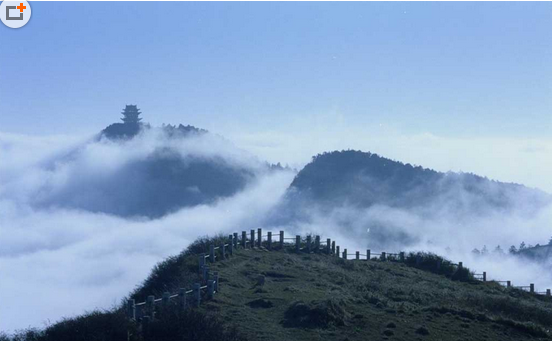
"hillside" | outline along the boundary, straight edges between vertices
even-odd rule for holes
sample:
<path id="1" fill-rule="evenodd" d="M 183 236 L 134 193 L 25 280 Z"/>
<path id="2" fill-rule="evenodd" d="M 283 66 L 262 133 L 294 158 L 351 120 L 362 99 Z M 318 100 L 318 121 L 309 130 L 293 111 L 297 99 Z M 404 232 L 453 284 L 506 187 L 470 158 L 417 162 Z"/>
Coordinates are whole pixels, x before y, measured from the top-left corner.
<path id="1" fill-rule="evenodd" d="M 470 215 L 484 215 L 494 211 L 535 210 L 550 202 L 550 196 L 541 191 L 525 187 L 521 185 L 494 181 L 473 174 L 448 172 L 444 173 L 395 161 L 371 153 L 349 150 L 331 152 L 318 155 L 298 173 L 290 187 L 290 197 L 293 201 L 332 207 L 337 206 L 350 205 L 356 207 L 369 207 L 375 205 L 383 205 L 396 208 L 414 209 L 422 211 L 445 207 L 459 217 Z"/>
<path id="2" fill-rule="evenodd" d="M 39 208 L 66 208 L 110 214 L 125 217 L 138 217 L 159 218 L 183 208 L 212 203 L 219 199 L 229 197 L 239 192 L 255 179 L 260 172 L 271 171 L 270 166 L 257 160 L 222 138 L 197 127 L 164 125 L 157 128 L 144 124 L 115 123 L 107 127 L 92 140 L 67 154 L 49 160 L 44 167 L 44 172 L 59 173 L 62 180 L 44 184 L 32 199 L 32 205 Z M 91 158 L 112 160 L 110 167 L 102 166 L 103 162 L 91 164 Z"/>
<path id="3" fill-rule="evenodd" d="M 167 312 L 159 309 L 157 321 L 150 324 L 148 337 L 142 338 L 137 324 L 124 319 L 124 309 L 89 314 L 79 318 L 66 320 L 43 331 L 29 331 L 18 340 L 55 341 L 69 340 L 76 341 L 117 340 L 124 336 L 131 340 L 208 340 L 214 338 L 222 340 L 434 340 L 543 340 L 549 338 L 552 325 L 552 299 L 514 289 L 507 289 L 495 283 L 477 281 L 467 272 L 446 273 L 451 269 L 444 260 L 441 274 L 432 273 L 437 256 L 421 255 L 421 262 L 416 264 L 414 255 L 409 255 L 405 262 L 370 260 L 346 260 L 320 253 L 295 253 L 291 247 L 285 250 L 268 251 L 264 248 L 236 250 L 230 259 L 218 261 L 210 265 L 210 271 L 219 271 L 220 279 L 219 290 L 212 300 L 206 300 L 198 307 L 180 313 L 176 303 L 170 305 Z M 164 291 L 174 292 L 179 287 L 188 288 L 197 278 L 197 252 L 205 252 L 212 241 L 200 239 L 179 256 L 168 259 L 155 268 L 151 276 L 130 295 L 139 302 L 149 294 L 159 298 Z M 219 238 L 216 243 L 225 241 Z"/>

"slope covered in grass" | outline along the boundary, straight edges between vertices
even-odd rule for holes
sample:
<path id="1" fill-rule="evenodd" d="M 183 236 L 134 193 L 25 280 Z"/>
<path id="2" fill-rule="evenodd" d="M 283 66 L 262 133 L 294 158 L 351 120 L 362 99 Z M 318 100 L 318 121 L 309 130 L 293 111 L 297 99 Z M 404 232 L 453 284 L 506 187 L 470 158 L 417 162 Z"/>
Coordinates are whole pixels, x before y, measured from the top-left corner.
<path id="1" fill-rule="evenodd" d="M 218 271 L 220 276 L 219 291 L 212 300 L 204 300 L 200 307 L 181 311 L 175 301 L 166 311 L 157 307 L 157 317 L 145 335 L 140 330 L 140 324 L 127 320 L 122 306 L 109 311 L 94 312 L 75 318 L 67 319 L 42 330 L 29 330 L 12 337 L 0 336 L 0 341 L 69 341 L 151 340 L 161 341 L 194 340 L 397 340 L 530 340 L 549 339 L 552 322 L 552 299 L 513 289 L 507 289 L 495 283 L 485 283 L 474 280 L 468 269 L 455 270 L 451 263 L 431 254 L 407 255 L 405 262 L 372 260 L 345 260 L 319 253 L 294 253 L 293 248 L 273 251 L 262 249 L 238 249 L 229 259 L 210 264 L 211 271 Z M 169 258 L 155 267 L 151 274 L 130 296 L 140 302 L 150 295 L 161 296 L 164 291 L 174 292 L 181 287 L 187 288 L 198 279 L 198 254 L 207 251 L 212 241 L 219 245 L 226 240 L 221 236 L 211 239 L 199 239 L 179 255 Z"/>

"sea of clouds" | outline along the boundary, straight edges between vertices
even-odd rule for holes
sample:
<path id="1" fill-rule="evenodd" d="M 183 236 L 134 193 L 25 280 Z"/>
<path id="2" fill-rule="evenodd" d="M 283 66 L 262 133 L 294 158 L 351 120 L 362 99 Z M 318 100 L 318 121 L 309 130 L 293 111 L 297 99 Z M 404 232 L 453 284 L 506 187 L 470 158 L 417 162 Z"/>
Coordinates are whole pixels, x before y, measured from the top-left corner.
<path id="1" fill-rule="evenodd" d="M 462 225 L 447 216 L 441 208 L 435 216 L 420 216 L 415 212 L 376 206 L 362 210 L 343 206 L 325 213 L 311 207 L 303 207 L 308 220 L 281 225 L 267 224 L 267 217 L 282 207 L 281 202 L 295 174 L 291 171 L 265 172 L 261 161 L 226 141 L 209 135 L 176 141 L 168 140 L 156 130 L 125 143 L 68 136 L 35 137 L 0 133 L 0 233 L 2 240 L 0 251 L 0 330 L 9 331 L 30 327 L 38 327 L 97 308 L 107 309 L 116 305 L 137 285 L 145 279 L 154 265 L 167 257 L 178 253 L 199 236 L 235 232 L 260 227 L 276 230 L 285 229 L 287 234 L 314 233 L 336 240 L 341 247 L 352 251 L 372 248 L 375 253 L 381 244 L 367 227 L 376 223 L 387 228 L 391 233 L 412 235 L 414 241 L 408 245 L 386 244 L 387 251 L 412 250 L 427 250 L 443 254 L 455 261 L 461 261 L 478 272 L 487 271 L 490 278 L 513 281 L 517 286 L 535 283 L 540 290 L 552 287 L 552 277 L 543 272 L 548 265 L 542 266 L 512 257 L 474 257 L 470 250 L 485 245 L 491 250 L 498 244 L 506 250 L 511 244 L 528 243 L 546 243 L 552 234 L 548 227 L 552 217 L 552 209 L 545 209 L 532 216 L 501 214 L 479 218 Z M 128 219 L 106 214 L 56 207 L 36 207 L 36 198 L 43 198 L 88 181 L 107 180 L 127 163 L 147 156 L 159 148 L 169 145 L 184 157 L 190 155 L 214 159 L 222 158 L 227 162 L 253 169 L 258 176 L 244 190 L 231 197 L 218 200 L 214 203 L 183 209 L 159 219 L 134 218 Z M 263 146 L 278 146 L 277 139 Z M 352 238 L 351 230 L 365 237 Z M 292 154 L 291 148 L 281 156 Z"/>

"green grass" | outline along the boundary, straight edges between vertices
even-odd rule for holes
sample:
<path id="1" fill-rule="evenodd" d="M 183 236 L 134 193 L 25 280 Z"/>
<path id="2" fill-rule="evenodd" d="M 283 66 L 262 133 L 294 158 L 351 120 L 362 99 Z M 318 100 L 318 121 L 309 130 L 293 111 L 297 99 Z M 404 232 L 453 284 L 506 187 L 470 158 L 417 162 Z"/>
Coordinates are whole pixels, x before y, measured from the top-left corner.
<path id="1" fill-rule="evenodd" d="M 200 308 L 181 311 L 174 302 L 166 311 L 158 310 L 158 317 L 144 334 L 139 324 L 126 320 L 123 308 L 92 312 L 76 318 L 66 319 L 43 330 L 27 330 L 10 337 L 0 334 L 0 341 L 100 341 L 130 340 L 134 341 L 219 340 L 227 341 L 242 340 L 451 340 L 528 340 L 549 339 L 552 323 L 552 299 L 534 295 L 518 290 L 505 288 L 493 282 L 484 283 L 476 281 L 468 268 L 461 269 L 439 256 L 427 253 L 407 254 L 405 261 L 345 260 L 322 254 L 296 254 L 290 249 L 270 252 L 264 249 L 238 250 L 230 259 L 210 264 L 212 270 L 220 273 L 219 291 L 211 301 L 204 301 Z M 161 296 L 164 291 L 175 292 L 181 287 L 190 288 L 193 283 L 198 281 L 198 254 L 207 252 L 210 244 L 215 240 L 220 245 L 228 236 L 218 236 L 213 239 L 201 238 L 180 254 L 167 259 L 156 266 L 148 278 L 128 296 L 141 302 L 149 295 Z"/>

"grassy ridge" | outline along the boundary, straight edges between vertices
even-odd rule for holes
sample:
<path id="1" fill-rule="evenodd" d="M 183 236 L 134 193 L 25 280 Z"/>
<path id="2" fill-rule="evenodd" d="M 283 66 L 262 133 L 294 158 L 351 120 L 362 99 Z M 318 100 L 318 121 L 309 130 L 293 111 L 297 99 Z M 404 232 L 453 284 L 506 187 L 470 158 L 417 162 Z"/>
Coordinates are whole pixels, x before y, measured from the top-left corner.
<path id="1" fill-rule="evenodd" d="M 340 340 L 505 340 L 548 339 L 552 320 L 552 302 L 549 298 L 502 287 L 495 283 L 476 282 L 468 268 L 459 269 L 448 261 L 436 255 L 426 253 L 408 254 L 404 262 L 358 261 L 340 259 L 321 254 L 296 254 L 290 250 L 270 252 L 262 250 L 238 250 L 228 261 L 221 261 L 211 265 L 212 271 L 218 271 L 221 277 L 220 290 L 212 301 L 204 302 L 200 308 L 180 312 L 174 304 L 168 311 L 159 311 L 159 317 L 146 334 L 141 333 L 136 324 L 126 319 L 122 307 L 106 311 L 96 311 L 74 318 L 63 320 L 43 330 L 25 330 L 14 336 L 0 336 L 0 341 L 66 341 L 157 340 L 162 341 L 193 340 Z M 148 278 L 129 295 L 140 302 L 150 295 L 161 296 L 164 291 L 175 292 L 181 287 L 189 287 L 198 280 L 197 254 L 207 252 L 210 243 L 220 244 L 227 239 L 226 235 L 212 238 L 200 238 L 179 255 L 167 259 L 156 266 Z"/>

